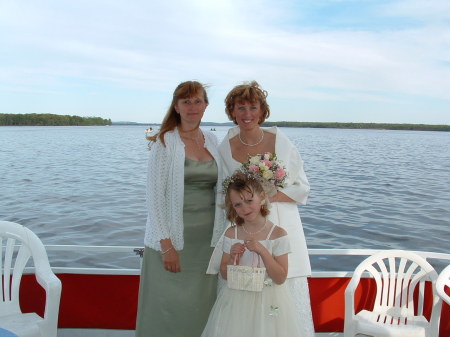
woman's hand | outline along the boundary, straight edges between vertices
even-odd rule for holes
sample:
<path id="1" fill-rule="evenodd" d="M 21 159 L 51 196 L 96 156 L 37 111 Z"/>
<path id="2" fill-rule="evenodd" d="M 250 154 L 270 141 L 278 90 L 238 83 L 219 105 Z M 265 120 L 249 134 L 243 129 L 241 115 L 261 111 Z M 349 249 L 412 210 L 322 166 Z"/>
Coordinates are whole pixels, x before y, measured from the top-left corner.
<path id="1" fill-rule="evenodd" d="M 181 267 L 180 262 L 179 255 L 175 248 L 172 248 L 166 253 L 162 255 L 162 259 L 164 266 L 164 268 L 168 271 L 176 273 L 181 271 Z"/>
<path id="2" fill-rule="evenodd" d="M 162 260 L 164 267 L 165 270 L 176 273 L 181 271 L 181 267 L 179 255 L 175 248 L 174 247 L 170 238 L 166 238 L 168 239 L 163 239 L 160 241 L 161 247 Z"/>

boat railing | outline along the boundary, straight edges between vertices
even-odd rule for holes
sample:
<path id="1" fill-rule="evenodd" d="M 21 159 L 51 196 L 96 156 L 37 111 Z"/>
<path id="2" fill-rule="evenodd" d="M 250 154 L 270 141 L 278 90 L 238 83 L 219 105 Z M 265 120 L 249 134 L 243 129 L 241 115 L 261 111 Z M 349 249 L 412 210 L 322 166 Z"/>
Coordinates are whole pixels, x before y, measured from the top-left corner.
<path id="1" fill-rule="evenodd" d="M 334 262 L 336 256 L 361 257 L 358 259 L 354 259 L 354 268 L 346 268 L 351 271 L 327 270 L 313 270 L 312 275 L 314 277 L 352 277 L 354 269 L 363 259 L 382 250 L 383 249 L 309 249 L 308 252 L 312 261 L 313 260 L 318 257 L 319 263 L 314 264 L 313 261 L 311 265 L 324 265 L 320 263 L 321 259 L 328 258 L 326 257 L 332 258 Z M 450 254 L 436 252 L 416 251 L 410 251 L 424 257 L 438 272 L 450 263 Z"/>
<path id="2" fill-rule="evenodd" d="M 354 260 L 355 267 L 364 257 L 374 254 L 382 249 L 310 249 L 308 250 L 313 268 L 312 277 L 351 277 L 354 269 L 350 263 L 337 263 L 336 259 L 344 257 Z M 83 253 L 107 254 L 116 253 L 137 257 L 142 262 L 143 248 L 134 246 L 103 246 L 81 245 L 46 245 L 47 252 L 51 253 L 64 251 L 72 254 Z M 136 263 L 136 268 L 129 268 L 111 267 L 101 268 L 89 265 L 89 267 L 58 266 L 54 266 L 50 257 L 50 262 L 52 266 L 52 270 L 56 273 L 83 274 L 102 274 L 109 275 L 113 274 L 126 275 L 140 275 L 140 262 Z M 413 251 L 426 259 L 435 267 L 438 272 L 446 266 L 450 264 L 450 254 L 435 252 Z M 32 272 L 32 267 L 26 269 L 26 272 Z M 341 266 L 345 266 L 344 270 L 338 270 Z"/>

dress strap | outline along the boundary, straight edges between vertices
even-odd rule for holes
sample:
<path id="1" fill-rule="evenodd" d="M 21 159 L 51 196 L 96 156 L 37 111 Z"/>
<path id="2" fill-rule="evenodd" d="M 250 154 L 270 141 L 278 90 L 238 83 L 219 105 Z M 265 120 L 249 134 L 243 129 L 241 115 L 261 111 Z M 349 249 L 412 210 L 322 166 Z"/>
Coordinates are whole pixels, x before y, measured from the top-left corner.
<path id="1" fill-rule="evenodd" d="M 273 225 L 267 236 L 266 240 L 270 240 L 269 239 L 273 231 L 277 225 L 273 224 Z"/>
<path id="2" fill-rule="evenodd" d="M 234 227 L 235 231 L 234 229 L 235 236 L 235 239 L 237 239 L 237 225 L 235 225 Z"/>

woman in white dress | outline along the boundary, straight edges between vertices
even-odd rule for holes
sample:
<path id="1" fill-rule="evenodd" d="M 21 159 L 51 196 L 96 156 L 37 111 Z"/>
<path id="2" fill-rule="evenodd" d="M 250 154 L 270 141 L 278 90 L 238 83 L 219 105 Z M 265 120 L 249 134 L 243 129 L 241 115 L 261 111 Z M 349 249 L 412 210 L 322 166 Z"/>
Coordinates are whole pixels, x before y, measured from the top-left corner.
<path id="1" fill-rule="evenodd" d="M 261 125 L 270 114 L 269 106 L 266 100 L 267 92 L 261 88 L 255 80 L 235 87 L 230 91 L 225 100 L 227 116 L 238 126 L 230 129 L 219 147 L 219 154 L 222 179 L 230 175 L 243 164 L 247 161 L 249 155 L 263 154 L 267 152 L 276 153 L 277 157 L 284 165 L 288 174 L 285 184 L 286 186 L 270 198 L 271 206 L 268 219 L 288 232 L 291 245 L 291 252 L 289 256 L 289 269 L 286 282 L 293 298 L 300 324 L 303 330 L 302 336 L 314 336 L 314 330 L 312 318 L 307 277 L 311 275 L 311 270 L 306 242 L 297 205 L 306 203 L 310 187 L 303 168 L 303 161 L 297 149 L 282 131 L 275 127 L 262 129 Z M 208 273 L 217 273 L 222 251 L 223 236 L 220 236 L 230 224 L 226 219 L 223 207 L 223 197 L 218 196 L 216 208 L 215 225 L 216 230 L 213 234 L 213 241 L 218 242 L 209 266 Z M 219 289 L 225 283 L 219 279 Z"/>

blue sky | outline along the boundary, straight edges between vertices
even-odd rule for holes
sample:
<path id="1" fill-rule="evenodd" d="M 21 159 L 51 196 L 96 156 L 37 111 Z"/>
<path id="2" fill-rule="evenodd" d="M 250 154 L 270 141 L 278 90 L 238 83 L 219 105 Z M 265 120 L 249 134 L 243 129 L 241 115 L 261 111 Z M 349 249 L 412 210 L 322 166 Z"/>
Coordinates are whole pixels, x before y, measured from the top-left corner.
<path id="1" fill-rule="evenodd" d="M 268 100 L 271 107 L 271 121 L 366 122 L 450 124 L 450 0 L 398 0 L 387 1 L 365 0 L 352 1 L 340 0 L 227 0 L 223 1 L 197 0 L 149 1 L 79 0 L 75 1 L 55 0 L 0 0 L 0 113 L 51 113 L 110 118 L 114 121 L 160 123 L 167 109 L 173 90 L 179 82 L 194 79 L 209 85 L 210 104 L 203 121 L 226 122 L 223 99 L 232 87 L 245 81 L 256 80 L 269 92 Z"/>

